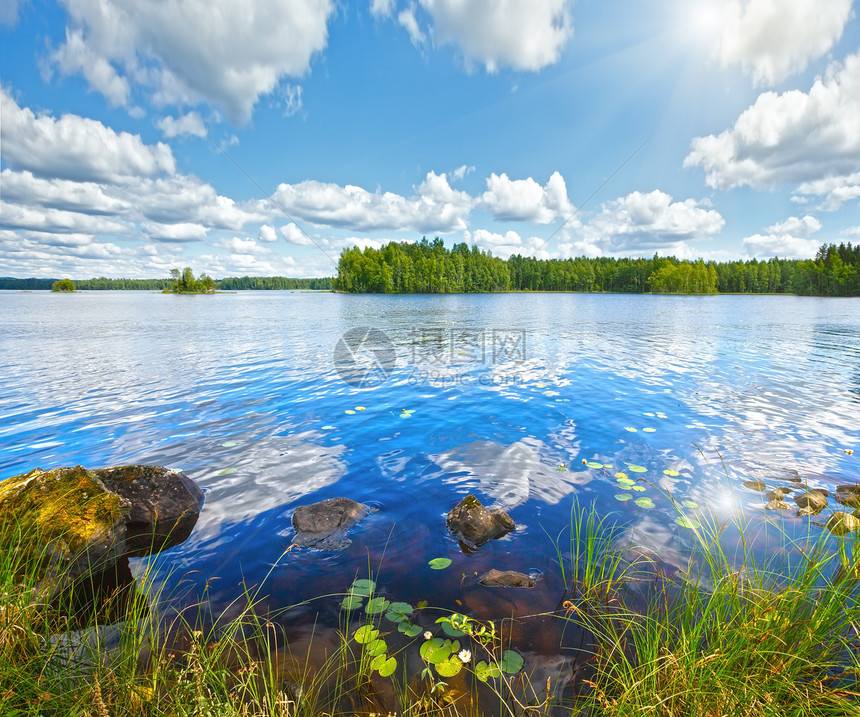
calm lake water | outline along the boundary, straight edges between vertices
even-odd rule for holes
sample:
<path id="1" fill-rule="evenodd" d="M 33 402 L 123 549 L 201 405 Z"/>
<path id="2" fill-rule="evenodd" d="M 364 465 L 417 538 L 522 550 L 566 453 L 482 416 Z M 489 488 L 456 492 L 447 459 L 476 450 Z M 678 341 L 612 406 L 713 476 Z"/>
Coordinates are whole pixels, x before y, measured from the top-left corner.
<path id="1" fill-rule="evenodd" d="M 326 293 L 252 292 L 206 296 L 173 296 L 139 292 L 0 293 L 0 480 L 39 467 L 149 463 L 181 468 L 205 489 L 206 503 L 191 539 L 161 556 L 168 593 L 180 602 L 198 599 L 206 590 L 217 609 L 236 597 L 242 580 L 255 584 L 267 576 L 267 606 L 287 606 L 306 598 L 342 591 L 370 569 L 389 598 L 470 611 L 477 616 L 510 609 L 510 598 L 475 585 L 475 575 L 493 567 L 541 574 L 538 590 L 522 592 L 529 609 L 553 609 L 564 594 L 553 541 L 568 526 L 572 503 L 591 504 L 623 525 L 631 542 L 650 544 L 668 566 L 682 566 L 691 541 L 668 496 L 693 502 L 720 517 L 743 512 L 752 522 L 763 514 L 764 496 L 741 485 L 752 478 L 777 486 L 794 476 L 824 488 L 859 481 L 860 450 L 860 303 L 855 299 L 748 296 L 690 297 L 554 294 L 419 296 L 349 296 Z M 342 494 L 379 509 L 349 534 L 353 545 L 340 553 L 297 548 L 282 556 L 292 539 L 291 514 L 297 506 Z M 465 555 L 445 529 L 446 512 L 471 491 L 487 504 L 506 509 L 517 523 L 516 532 Z M 632 498 L 651 498 L 653 508 L 616 500 L 618 471 L 646 480 Z M 809 520 L 784 510 L 777 515 L 790 535 L 810 530 Z M 337 621 L 337 597 L 316 603 L 325 620 Z M 451 557 L 451 568 L 432 572 L 426 563 L 434 557 Z M 613 466 L 589 469 L 583 461 Z M 647 470 L 631 474 L 630 463 Z"/>

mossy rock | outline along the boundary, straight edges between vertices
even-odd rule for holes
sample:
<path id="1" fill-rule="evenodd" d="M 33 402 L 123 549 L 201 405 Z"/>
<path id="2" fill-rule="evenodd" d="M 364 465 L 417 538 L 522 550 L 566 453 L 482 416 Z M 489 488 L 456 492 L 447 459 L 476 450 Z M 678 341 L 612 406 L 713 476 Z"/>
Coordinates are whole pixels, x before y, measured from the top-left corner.
<path id="1" fill-rule="evenodd" d="M 818 515 L 828 504 L 828 500 L 829 492 L 822 489 L 810 489 L 808 492 L 796 495 L 792 498 L 799 507 L 798 516 Z"/>
<path id="2" fill-rule="evenodd" d="M 476 496 L 469 494 L 460 501 L 448 514 L 446 523 L 449 532 L 459 539 L 460 547 L 466 552 L 471 552 L 490 540 L 500 538 L 515 529 L 516 525 L 507 513 L 499 509 L 489 510 L 483 506 Z"/>
<path id="3" fill-rule="evenodd" d="M 860 485 L 855 484 L 851 485 L 841 485 L 836 487 L 836 491 L 835 500 L 839 503 L 848 507 L 857 509 L 860 508 Z"/>
<path id="4" fill-rule="evenodd" d="M 186 539 L 195 525 L 204 498 L 198 486 L 181 473 L 158 466 L 132 465 L 98 470 L 88 470 L 82 466 L 67 467 L 44 471 L 36 469 L 0 482 L 0 535 L 9 540 L 15 531 L 26 539 L 17 547 L 26 551 L 29 559 L 46 569 L 51 566 L 72 578 L 109 567 L 122 557 L 151 554 L 180 543 Z"/>

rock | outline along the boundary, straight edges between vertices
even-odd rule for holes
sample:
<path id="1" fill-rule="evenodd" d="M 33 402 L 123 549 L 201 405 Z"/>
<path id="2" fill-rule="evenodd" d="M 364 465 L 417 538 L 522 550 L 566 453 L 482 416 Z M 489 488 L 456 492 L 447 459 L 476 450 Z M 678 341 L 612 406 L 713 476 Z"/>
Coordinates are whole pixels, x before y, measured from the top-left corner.
<path id="1" fill-rule="evenodd" d="M 346 532 L 366 517 L 372 511 L 368 506 L 344 497 L 327 499 L 310 505 L 297 507 L 293 514 L 292 523 L 296 533 L 293 544 L 321 549 L 341 549 L 346 547 L 352 542 L 346 537 Z"/>
<path id="2" fill-rule="evenodd" d="M 764 492 L 767 487 L 765 483 L 761 481 L 757 480 L 750 480 L 746 481 L 743 481 L 742 485 L 747 488 L 759 492 Z"/>
<path id="3" fill-rule="evenodd" d="M 810 489 L 808 492 L 795 495 L 793 499 L 800 509 L 797 516 L 818 515 L 828 504 L 827 497 L 830 493 L 821 489 Z"/>
<path id="4" fill-rule="evenodd" d="M 487 510 L 474 495 L 469 494 L 458 503 L 449 513 L 447 517 L 447 528 L 454 536 L 458 538 L 464 551 L 469 552 L 474 550 L 490 540 L 502 537 L 516 527 L 514 522 L 507 513 L 499 509 Z"/>
<path id="5" fill-rule="evenodd" d="M 480 577 L 478 582 L 487 587 L 535 588 L 535 579 L 526 574 L 515 571 L 500 571 L 496 569 L 491 569 Z"/>
<path id="6" fill-rule="evenodd" d="M 838 536 L 842 536 L 860 529 L 860 519 L 852 515 L 842 512 L 834 512 L 829 518 L 826 524 L 826 528 L 834 535 Z"/>
<path id="7" fill-rule="evenodd" d="M 779 487 L 767 492 L 764 496 L 770 501 L 776 501 L 781 502 L 788 495 L 792 492 L 791 490 L 783 487 Z"/>
<path id="8" fill-rule="evenodd" d="M 771 499 L 765 506 L 765 510 L 786 510 L 791 508 L 790 504 L 784 501 L 776 499 Z"/>
<path id="9" fill-rule="evenodd" d="M 107 569 L 123 557 L 147 555 L 181 543 L 187 538 L 196 523 L 203 500 L 203 494 L 197 485 L 181 472 L 158 466 L 131 465 L 90 471 L 81 466 L 54 469 L 49 471 L 34 470 L 0 483 L 0 521 L 14 521 L 25 528 L 33 537 L 32 544 L 26 547 L 35 559 L 48 564 L 45 569 L 73 579 L 96 570 Z"/>
<path id="10" fill-rule="evenodd" d="M 836 487 L 835 500 L 841 504 L 853 508 L 860 508 L 860 485 L 855 484 L 853 485 L 841 485 Z"/>

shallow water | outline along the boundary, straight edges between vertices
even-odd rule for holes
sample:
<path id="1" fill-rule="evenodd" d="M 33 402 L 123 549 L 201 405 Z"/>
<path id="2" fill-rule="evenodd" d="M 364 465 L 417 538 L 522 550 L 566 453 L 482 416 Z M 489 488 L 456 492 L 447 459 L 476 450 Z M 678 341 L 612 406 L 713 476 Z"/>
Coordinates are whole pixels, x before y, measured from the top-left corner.
<path id="1" fill-rule="evenodd" d="M 136 462 L 180 467 L 206 490 L 206 504 L 190 540 L 159 558 L 168 594 L 182 603 L 207 594 L 217 610 L 266 577 L 265 604 L 274 608 L 339 591 L 371 569 L 389 598 L 469 611 L 478 617 L 552 609 L 565 593 L 552 540 L 564 533 L 574 499 L 624 524 L 630 542 L 650 544 L 668 566 L 683 566 L 691 532 L 677 524 L 674 501 L 693 501 L 719 518 L 742 512 L 755 521 L 766 499 L 741 483 L 755 477 L 777 486 L 794 477 L 824 488 L 860 480 L 858 460 L 844 449 L 860 449 L 860 305 L 857 300 L 766 296 L 674 297 L 634 295 L 527 294 L 428 296 L 349 296 L 326 293 L 252 292 L 206 296 L 177 296 L 135 292 L 92 292 L 70 295 L 0 292 L 0 478 L 77 463 L 94 467 Z M 350 534 L 352 545 L 342 552 L 291 549 L 291 513 L 297 506 L 343 494 L 378 509 Z M 445 514 L 468 492 L 509 512 L 518 525 L 512 534 L 465 555 L 445 529 Z M 538 589 L 509 595 L 477 587 L 475 577 L 491 567 L 541 574 Z M 811 525 L 792 511 L 778 514 L 788 534 L 803 534 Z M 620 471 L 644 480 L 626 503 L 614 474 Z M 336 622 L 339 598 L 331 597 L 306 610 Z M 451 568 L 432 572 L 426 562 L 435 557 L 451 557 Z M 646 472 L 630 473 L 627 464 L 643 466 Z M 651 497 L 653 509 L 633 503 Z M 589 469 L 582 461 L 612 465 Z"/>

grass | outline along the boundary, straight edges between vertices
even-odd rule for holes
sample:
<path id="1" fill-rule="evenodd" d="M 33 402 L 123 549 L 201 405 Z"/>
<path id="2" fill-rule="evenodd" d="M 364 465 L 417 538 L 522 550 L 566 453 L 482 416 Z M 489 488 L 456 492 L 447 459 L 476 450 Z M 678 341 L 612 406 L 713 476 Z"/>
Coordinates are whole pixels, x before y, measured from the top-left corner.
<path id="1" fill-rule="evenodd" d="M 832 538 L 825 532 L 796 545 L 784 534 L 783 558 L 757 561 L 745 538 L 750 529 L 739 525 L 740 543 L 715 519 L 688 522 L 697 571 L 667 578 L 656 561 L 619 548 L 619 528 L 590 508 L 573 504 L 569 550 L 556 549 L 568 592 L 557 617 L 584 637 L 574 658 L 579 666 L 579 687 L 532 684 L 530 666 L 510 651 L 504 622 L 480 623 L 465 616 L 397 603 L 392 613 L 372 580 L 356 581 L 346 594 L 324 599 L 352 598 L 358 607 L 343 610 L 337 631 L 308 629 L 305 640 L 289 639 L 277 615 L 261 614 L 260 589 L 245 591 L 222 617 L 206 613 L 205 602 L 172 616 L 152 614 L 150 606 L 170 602 L 160 592 L 157 561 L 129 589 L 87 606 L 73 600 L 64 575 L 54 570 L 46 580 L 34 566 L 51 564 L 54 546 L 45 545 L 34 559 L 31 548 L 42 544 L 7 520 L 0 529 L 0 715 L 94 717 L 308 717 L 356 714 L 428 716 L 641 715 L 698 717 L 792 715 L 808 717 L 860 714 L 858 635 L 859 540 L 852 536 Z M 433 650 L 428 648 L 418 628 L 433 631 Z"/>

